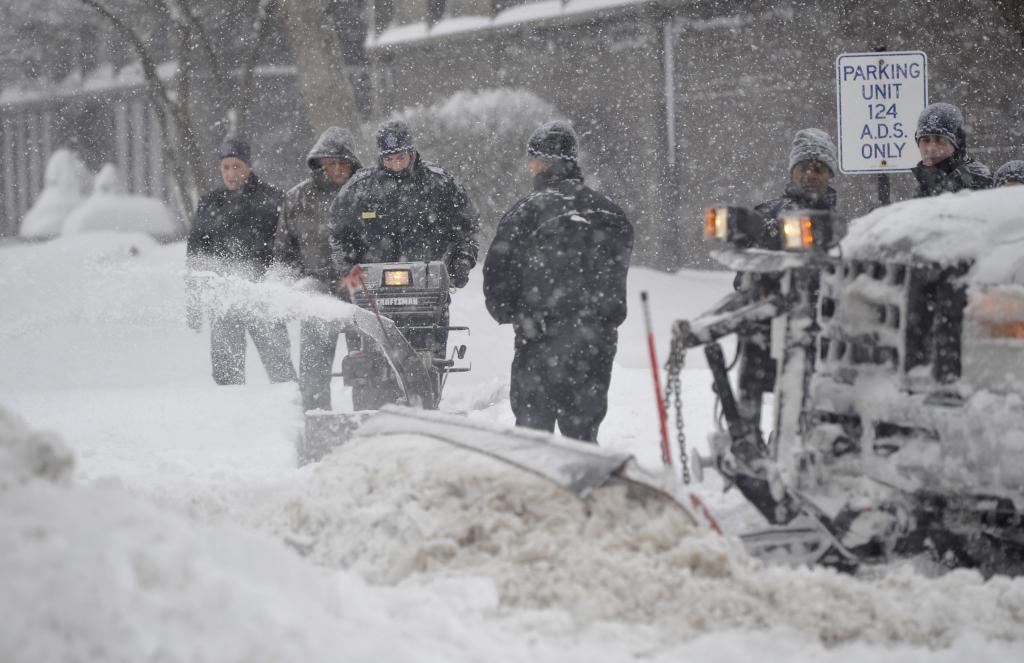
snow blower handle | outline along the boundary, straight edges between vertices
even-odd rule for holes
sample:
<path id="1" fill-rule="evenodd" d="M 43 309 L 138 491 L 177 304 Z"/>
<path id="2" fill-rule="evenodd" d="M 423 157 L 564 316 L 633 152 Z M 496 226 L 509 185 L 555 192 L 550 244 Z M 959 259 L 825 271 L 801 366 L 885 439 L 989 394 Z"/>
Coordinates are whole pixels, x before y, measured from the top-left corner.
<path id="1" fill-rule="evenodd" d="M 667 416 L 660 383 L 659 371 L 648 300 L 648 294 L 645 290 L 640 293 L 645 325 L 649 355 L 651 364 L 661 436 L 661 455 L 663 464 L 667 467 L 672 467 L 670 445 L 667 427 Z"/>

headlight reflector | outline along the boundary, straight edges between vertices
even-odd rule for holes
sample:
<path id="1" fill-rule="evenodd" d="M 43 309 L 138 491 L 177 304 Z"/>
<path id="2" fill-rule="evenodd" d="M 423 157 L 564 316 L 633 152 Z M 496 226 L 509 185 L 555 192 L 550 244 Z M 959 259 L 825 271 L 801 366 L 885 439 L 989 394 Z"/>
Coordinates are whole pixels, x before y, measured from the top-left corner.
<path id="1" fill-rule="evenodd" d="M 710 239 L 712 238 L 725 241 L 729 238 L 729 225 L 730 221 L 729 208 L 707 208 L 705 216 L 705 237 Z"/>
<path id="2" fill-rule="evenodd" d="M 398 270 L 383 270 L 383 285 L 388 287 L 407 286 L 411 285 L 411 270 L 405 269 Z"/>
<path id="3" fill-rule="evenodd" d="M 813 248 L 815 243 L 814 226 L 812 219 L 808 216 L 800 215 L 791 215 L 782 217 L 783 249 L 790 250 L 805 251 Z"/>

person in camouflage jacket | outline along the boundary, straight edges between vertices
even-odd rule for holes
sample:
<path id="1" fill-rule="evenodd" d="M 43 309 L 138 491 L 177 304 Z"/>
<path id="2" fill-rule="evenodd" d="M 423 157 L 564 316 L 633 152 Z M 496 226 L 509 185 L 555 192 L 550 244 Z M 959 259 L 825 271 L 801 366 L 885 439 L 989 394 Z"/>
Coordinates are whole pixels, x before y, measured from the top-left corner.
<path id="1" fill-rule="evenodd" d="M 309 290 L 338 293 L 339 280 L 332 261 L 329 234 L 330 208 L 338 192 L 362 166 L 354 150 L 354 139 L 346 129 L 331 126 L 323 132 L 307 155 L 307 164 L 311 170 L 311 176 L 287 192 L 278 223 L 274 244 L 274 259 L 276 267 L 286 270 Z M 314 318 L 301 321 L 299 379 L 303 409 L 331 409 L 330 382 L 339 333 L 338 326 L 330 321 Z"/>

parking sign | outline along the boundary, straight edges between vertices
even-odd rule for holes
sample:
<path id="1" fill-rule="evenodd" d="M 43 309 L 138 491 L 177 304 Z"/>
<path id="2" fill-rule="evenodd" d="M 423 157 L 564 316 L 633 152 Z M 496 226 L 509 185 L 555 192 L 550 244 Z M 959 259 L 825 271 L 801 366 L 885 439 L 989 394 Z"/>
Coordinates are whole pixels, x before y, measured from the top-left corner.
<path id="1" fill-rule="evenodd" d="M 884 173 L 910 170 L 920 159 L 914 139 L 917 118 L 927 104 L 927 55 L 920 51 L 898 52 L 847 53 L 836 57 L 837 103 L 837 117 L 840 170 L 845 173 Z"/>

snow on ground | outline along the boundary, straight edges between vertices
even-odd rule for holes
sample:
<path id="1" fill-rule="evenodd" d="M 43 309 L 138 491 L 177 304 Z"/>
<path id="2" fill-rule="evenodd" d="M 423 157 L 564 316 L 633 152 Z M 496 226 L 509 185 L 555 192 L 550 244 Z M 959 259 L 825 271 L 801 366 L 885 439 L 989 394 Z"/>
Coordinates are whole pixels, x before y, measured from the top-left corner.
<path id="1" fill-rule="evenodd" d="M 903 661 L 1016 660 L 1024 653 L 1024 580 L 983 580 L 970 571 L 926 579 L 907 566 L 856 580 L 824 570 L 766 568 L 746 557 L 736 541 L 695 530 L 672 509 L 629 502 L 613 489 L 583 503 L 530 476 L 416 435 L 356 441 L 314 466 L 295 468 L 294 440 L 302 425 L 294 386 L 270 385 L 253 355 L 246 387 L 215 387 L 209 377 L 207 333 L 196 335 L 183 324 L 183 245 L 158 245 L 145 236 L 90 232 L 45 243 L 0 247 L 0 562 L 0 660 L 65 661 L 400 661 L 749 660 L 753 653 L 762 661 Z M 477 271 L 469 287 L 454 298 L 453 324 L 468 324 L 473 372 L 451 376 L 442 409 L 507 423 L 511 331 L 494 325 L 485 314 Z M 634 452 L 652 470 L 658 463 L 657 429 L 639 305 L 622 328 L 602 444 Z M 638 269 L 631 271 L 631 302 L 649 290 L 663 363 L 672 319 L 693 315 L 729 290 L 730 275 L 687 272 L 669 275 Z M 695 352 L 682 376 L 690 445 L 704 446 L 712 403 L 707 370 Z M 734 530 L 751 519 L 732 493 L 721 498 L 712 484 L 698 489 Z M 336 407 L 349 408 L 348 393 L 336 386 Z"/>

